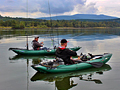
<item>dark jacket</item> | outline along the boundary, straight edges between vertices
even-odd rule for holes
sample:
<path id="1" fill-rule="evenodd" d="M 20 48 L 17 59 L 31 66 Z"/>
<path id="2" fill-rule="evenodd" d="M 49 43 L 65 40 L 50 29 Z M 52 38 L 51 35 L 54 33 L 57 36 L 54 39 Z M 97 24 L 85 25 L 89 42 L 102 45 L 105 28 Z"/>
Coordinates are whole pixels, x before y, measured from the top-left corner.
<path id="1" fill-rule="evenodd" d="M 35 40 L 32 41 L 33 45 L 34 46 L 32 46 L 34 50 L 38 50 L 38 48 L 42 47 L 42 44 L 38 42 Z"/>
<path id="2" fill-rule="evenodd" d="M 59 48 L 61 47 L 57 48 L 56 52 L 55 53 L 56 56 L 63 59 L 64 63 L 67 64 L 73 64 L 74 63 L 73 60 L 70 59 L 71 56 L 76 56 L 78 54 L 74 51 L 72 51 L 66 48 Z"/>

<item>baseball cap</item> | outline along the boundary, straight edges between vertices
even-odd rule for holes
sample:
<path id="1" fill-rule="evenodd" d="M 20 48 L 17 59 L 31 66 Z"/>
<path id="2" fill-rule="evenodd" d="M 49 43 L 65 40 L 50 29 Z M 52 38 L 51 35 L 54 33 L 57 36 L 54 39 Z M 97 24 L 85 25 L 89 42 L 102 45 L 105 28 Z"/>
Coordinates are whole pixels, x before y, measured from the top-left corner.
<path id="1" fill-rule="evenodd" d="M 62 38 L 61 43 L 65 43 L 70 42 L 65 39 L 63 39 Z"/>
<path id="2" fill-rule="evenodd" d="M 35 37 L 35 39 L 38 38 L 40 37 Z"/>

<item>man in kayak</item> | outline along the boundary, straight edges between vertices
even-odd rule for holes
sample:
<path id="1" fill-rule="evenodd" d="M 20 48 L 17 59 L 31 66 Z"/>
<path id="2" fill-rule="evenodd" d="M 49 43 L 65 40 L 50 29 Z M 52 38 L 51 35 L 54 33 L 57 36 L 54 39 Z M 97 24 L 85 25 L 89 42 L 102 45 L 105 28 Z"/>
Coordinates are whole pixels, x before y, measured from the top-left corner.
<path id="1" fill-rule="evenodd" d="M 65 47 L 67 47 L 67 42 L 69 42 L 65 39 L 62 39 L 61 42 L 61 46 L 57 48 L 56 52 L 55 53 L 56 57 L 58 57 L 62 59 L 63 59 L 64 63 L 67 64 L 74 64 L 74 60 L 70 57 L 73 56 L 77 56 L 77 53 L 76 52 L 71 50 Z M 75 61 L 76 61 L 76 60 L 75 59 Z"/>
<path id="2" fill-rule="evenodd" d="M 34 37 L 36 38 L 32 41 L 33 45 L 32 46 L 34 50 L 47 50 L 47 48 L 45 47 L 43 47 L 43 42 L 39 43 L 38 41 L 39 37 Z"/>

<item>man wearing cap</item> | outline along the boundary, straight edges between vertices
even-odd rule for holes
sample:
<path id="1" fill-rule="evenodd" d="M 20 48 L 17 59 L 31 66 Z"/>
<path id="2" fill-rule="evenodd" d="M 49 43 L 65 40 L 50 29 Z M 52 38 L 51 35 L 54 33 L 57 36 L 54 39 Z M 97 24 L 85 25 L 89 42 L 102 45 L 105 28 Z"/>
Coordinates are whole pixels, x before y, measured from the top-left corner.
<path id="1" fill-rule="evenodd" d="M 62 39 L 61 42 L 61 46 L 57 48 L 56 52 L 55 53 L 57 57 L 62 58 L 65 64 L 74 64 L 74 60 L 71 59 L 71 56 L 77 56 L 77 53 L 75 51 L 69 50 L 70 49 L 66 48 L 67 46 L 67 42 L 69 42 L 65 39 Z"/>
<path id="2" fill-rule="evenodd" d="M 36 38 L 32 41 L 33 45 L 33 49 L 35 50 L 39 50 L 48 49 L 46 47 L 42 48 L 40 47 L 43 47 L 43 42 L 39 43 L 38 41 L 39 37 L 34 37 Z"/>

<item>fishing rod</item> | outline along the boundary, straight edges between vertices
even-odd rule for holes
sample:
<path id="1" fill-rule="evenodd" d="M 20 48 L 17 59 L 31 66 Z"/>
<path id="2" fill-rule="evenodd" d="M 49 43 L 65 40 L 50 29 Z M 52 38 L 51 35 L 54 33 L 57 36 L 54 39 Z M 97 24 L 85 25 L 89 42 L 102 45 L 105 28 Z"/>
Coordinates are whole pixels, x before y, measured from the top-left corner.
<path id="1" fill-rule="evenodd" d="M 59 41 L 59 33 L 57 29 L 57 33 L 58 43 L 58 48 L 60 44 Z"/>
<path id="2" fill-rule="evenodd" d="M 26 33 L 27 34 L 26 39 L 27 37 L 26 41 L 26 45 L 28 51 L 29 50 L 28 45 L 28 34 Z M 28 19 L 28 0 L 27 0 L 26 5 L 27 10 L 27 14 L 26 15 Z"/>
<path id="3" fill-rule="evenodd" d="M 50 18 L 51 30 L 53 34 L 53 30 L 52 23 L 51 14 L 50 7 L 49 0 L 48 1 L 49 12 Z M 52 39 L 51 37 L 52 44 L 54 49 L 55 44 L 54 46 L 54 35 Z M 51 33 L 50 35 L 52 36 Z"/>
<path id="4" fill-rule="evenodd" d="M 28 43 L 28 35 L 25 37 L 27 37 L 26 44 L 27 50 L 29 50 Z"/>
<path id="5" fill-rule="evenodd" d="M 73 39 L 79 36 L 81 36 L 85 33 L 81 33 L 79 34 L 76 36 L 75 36 L 72 38 L 70 39 Z"/>

